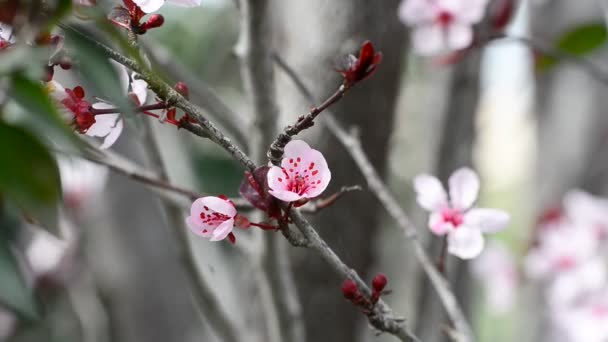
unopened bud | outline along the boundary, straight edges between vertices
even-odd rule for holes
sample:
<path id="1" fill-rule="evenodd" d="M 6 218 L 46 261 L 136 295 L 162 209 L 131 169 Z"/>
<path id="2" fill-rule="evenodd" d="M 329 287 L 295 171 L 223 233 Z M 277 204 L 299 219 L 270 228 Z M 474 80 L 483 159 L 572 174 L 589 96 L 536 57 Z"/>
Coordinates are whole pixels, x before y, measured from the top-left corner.
<path id="1" fill-rule="evenodd" d="M 351 300 L 355 299 L 359 294 L 359 292 L 358 288 L 356 284 L 353 280 L 349 279 L 346 279 L 343 283 L 342 287 L 342 291 L 345 298 Z"/>
<path id="2" fill-rule="evenodd" d="M 158 14 L 154 14 L 149 17 L 149 18 L 141 27 L 145 30 L 162 26 L 164 23 L 164 18 L 162 15 Z"/>
<path id="3" fill-rule="evenodd" d="M 189 98 L 189 89 L 187 85 L 183 82 L 178 82 L 174 87 L 175 90 L 187 99 Z"/>
<path id="4" fill-rule="evenodd" d="M 372 281 L 372 286 L 375 292 L 381 292 L 386 286 L 388 281 L 386 276 L 384 274 L 380 273 L 374 277 Z"/>

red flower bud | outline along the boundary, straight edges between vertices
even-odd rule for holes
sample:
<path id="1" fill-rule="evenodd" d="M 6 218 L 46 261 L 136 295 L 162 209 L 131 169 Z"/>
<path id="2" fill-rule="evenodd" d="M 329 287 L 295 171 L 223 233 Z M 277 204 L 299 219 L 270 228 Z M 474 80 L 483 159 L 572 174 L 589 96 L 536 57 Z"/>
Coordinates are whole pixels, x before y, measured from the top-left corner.
<path id="1" fill-rule="evenodd" d="M 346 279 L 343 283 L 342 287 L 342 291 L 345 298 L 349 300 L 353 300 L 359 296 L 359 290 L 356 284 L 353 280 L 349 279 Z"/>
<path id="2" fill-rule="evenodd" d="M 349 55 L 344 67 L 338 70 L 344 78 L 345 83 L 352 85 L 369 77 L 376 69 L 382 60 L 382 53 L 378 52 L 376 53 L 372 43 L 369 41 L 365 41 L 362 46 L 359 53 L 359 57 L 355 57 L 354 55 Z"/>
<path id="3" fill-rule="evenodd" d="M 381 292 L 386 286 L 388 281 L 387 277 L 384 274 L 380 273 L 373 278 L 372 282 L 372 286 L 375 292 Z"/>
<path id="4" fill-rule="evenodd" d="M 236 238 L 234 234 L 233 233 L 229 233 L 228 236 L 228 241 L 229 239 L 230 243 L 235 244 L 236 242 Z"/>
<path id="5" fill-rule="evenodd" d="M 145 30 L 162 26 L 164 22 L 164 18 L 162 15 L 158 14 L 154 14 L 149 17 L 149 18 L 141 27 Z"/>
<path id="6" fill-rule="evenodd" d="M 178 82 L 174 87 L 175 90 L 187 99 L 189 98 L 189 89 L 187 85 L 183 82 Z"/>
<path id="7" fill-rule="evenodd" d="M 79 99 L 83 99 L 85 97 L 85 93 L 84 89 L 80 86 L 76 86 L 73 90 L 75 96 Z"/>

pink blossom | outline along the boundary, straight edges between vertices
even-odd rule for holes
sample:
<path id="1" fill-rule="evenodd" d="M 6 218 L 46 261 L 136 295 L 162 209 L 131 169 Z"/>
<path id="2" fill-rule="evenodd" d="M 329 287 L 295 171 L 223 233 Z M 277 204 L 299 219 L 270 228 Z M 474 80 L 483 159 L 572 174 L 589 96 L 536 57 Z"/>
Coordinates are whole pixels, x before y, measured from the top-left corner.
<path id="1" fill-rule="evenodd" d="M 558 335 L 561 337 L 560 341 L 573 342 L 605 342 L 608 338 L 608 289 L 604 289 L 588 296 L 572 306 L 556 310 L 552 312 L 551 322 L 554 329 L 558 331 Z"/>
<path id="2" fill-rule="evenodd" d="M 422 55 L 433 55 L 444 51 L 459 50 L 470 46 L 473 40 L 473 25 L 479 22 L 483 17 L 488 0 L 403 0 L 399 8 L 399 16 L 402 22 L 412 27 L 411 37 L 414 49 Z"/>
<path id="3" fill-rule="evenodd" d="M 312 149 L 306 142 L 299 140 L 293 140 L 286 145 L 284 151 L 284 157 L 281 163 L 281 167 L 274 166 L 269 169 L 267 176 L 268 184 L 270 188 L 269 193 L 278 199 L 287 202 L 293 202 L 301 199 L 305 199 L 317 197 L 325 190 L 331 179 L 331 173 L 324 157 L 319 151 Z"/>
<path id="4" fill-rule="evenodd" d="M 191 8 L 189 7 L 196 7 L 201 5 L 201 0 L 133 0 L 134 3 L 139 6 L 142 11 L 146 13 L 150 13 L 158 11 L 165 3 L 168 3 L 177 6 Z"/>
<path id="5" fill-rule="evenodd" d="M 74 208 L 79 208 L 85 203 L 95 196 L 102 192 L 108 177 L 108 170 L 107 168 L 82 159 L 69 158 L 58 156 L 57 160 L 60 173 L 64 201 L 67 207 Z"/>
<path id="6" fill-rule="evenodd" d="M 503 314 L 511 310 L 515 303 L 517 287 L 519 279 L 513 255 L 504 245 L 498 242 L 491 242 L 480 256 L 473 261 L 471 270 L 473 275 L 480 281 L 483 286 L 487 302 L 490 309 L 497 314 Z"/>
<path id="7" fill-rule="evenodd" d="M 420 206 L 431 212 L 429 219 L 429 228 L 436 235 L 448 235 L 448 252 L 462 259 L 470 259 L 476 257 L 482 252 L 484 245 L 484 239 L 482 233 L 493 233 L 504 229 L 510 221 L 510 215 L 501 210 L 482 208 L 477 208 L 473 206 L 477 198 L 480 186 L 477 174 L 469 168 L 462 168 L 455 171 L 448 180 L 449 188 L 449 199 L 441 183 L 436 177 L 425 174 L 417 176 L 414 180 L 414 187 L 417 194 L 417 201 Z"/>
<path id="8" fill-rule="evenodd" d="M 562 202 L 566 217 L 577 224 L 582 225 L 587 229 L 590 229 L 597 238 L 603 241 L 608 240 L 608 200 L 604 198 L 594 196 L 581 190 L 570 190 L 564 197 Z"/>
<path id="9" fill-rule="evenodd" d="M 220 241 L 227 237 L 233 230 L 235 223 L 235 219 L 237 215 L 237 211 L 233 203 L 227 199 L 213 196 L 207 196 L 194 201 L 191 207 L 190 215 L 186 219 L 186 223 L 192 232 L 202 237 L 207 238 L 211 241 Z"/>

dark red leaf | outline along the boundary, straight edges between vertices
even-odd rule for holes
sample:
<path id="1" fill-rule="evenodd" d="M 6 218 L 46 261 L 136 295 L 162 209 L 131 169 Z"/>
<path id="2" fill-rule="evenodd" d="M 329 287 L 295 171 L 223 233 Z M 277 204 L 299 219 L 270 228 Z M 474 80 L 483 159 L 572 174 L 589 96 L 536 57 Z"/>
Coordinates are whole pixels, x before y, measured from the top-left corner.
<path id="1" fill-rule="evenodd" d="M 229 236 L 227 236 L 229 241 L 233 244 L 237 243 L 236 242 L 236 238 L 235 236 L 232 232 L 227 235 Z"/>
<path id="2" fill-rule="evenodd" d="M 240 195 L 252 204 L 256 208 L 261 210 L 267 213 L 269 217 L 280 218 L 281 216 L 281 212 L 276 199 L 268 193 L 269 189 L 267 181 L 267 174 L 270 168 L 267 166 L 260 166 L 253 173 L 247 172 L 240 186 L 239 191 Z"/>
<path id="3" fill-rule="evenodd" d="M 145 14 L 132 0 L 123 0 L 123 2 L 129 12 L 131 16 L 132 21 L 136 24 L 139 25 L 141 18 L 146 15 Z"/>
<path id="4" fill-rule="evenodd" d="M 373 74 L 382 60 L 382 53 L 376 53 L 372 43 L 369 41 L 365 41 L 362 46 L 359 53 L 359 57 L 349 56 L 346 62 L 342 68 L 338 70 L 343 76 L 347 84 L 354 84 L 367 78 Z"/>

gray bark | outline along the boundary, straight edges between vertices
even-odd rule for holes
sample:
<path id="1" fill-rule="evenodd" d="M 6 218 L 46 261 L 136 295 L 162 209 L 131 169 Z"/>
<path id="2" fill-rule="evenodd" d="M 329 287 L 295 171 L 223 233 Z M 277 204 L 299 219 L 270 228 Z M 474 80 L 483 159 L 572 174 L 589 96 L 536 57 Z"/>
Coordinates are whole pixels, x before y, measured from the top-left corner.
<path id="1" fill-rule="evenodd" d="M 355 87 L 342 101 L 332 108 L 339 119 L 349 126 L 354 125 L 360 128 L 365 150 L 382 175 L 386 169 L 387 154 L 393 123 L 393 114 L 403 59 L 404 26 L 398 22 L 396 11 L 399 2 L 395 0 L 378 2 L 342 0 L 336 1 L 313 0 L 304 2 L 275 0 L 274 5 L 277 23 L 277 47 L 283 58 L 299 73 L 318 98 L 324 98 L 336 90 L 341 81 L 339 75 L 331 71 L 335 61 L 344 54 L 357 51 L 363 41 L 369 38 L 384 55 L 384 59 L 375 75 Z M 336 277 L 320 258 L 311 255 L 309 251 L 295 250 L 294 265 L 296 272 L 296 281 L 302 298 L 307 337 L 311 341 L 354 341 L 357 335 L 357 325 L 363 318 L 359 310 L 343 299 L 340 290 L 342 279 Z M 374 242 L 379 231 L 379 206 L 372 196 L 362 193 L 356 193 L 345 197 L 332 207 L 321 212 L 315 220 L 320 233 L 342 258 L 366 278 L 370 280 L 369 269 L 372 262 Z M 315 128 L 314 132 L 321 142 L 312 145 L 324 153 L 332 172 L 332 182 L 325 194 L 330 194 L 344 185 L 365 184 L 354 163 L 336 140 L 325 129 Z M 296 114 L 304 114 L 312 104 L 304 100 L 288 79 L 280 77 L 277 88 L 282 112 L 291 116 L 284 115 L 284 124 L 293 122 Z"/>

